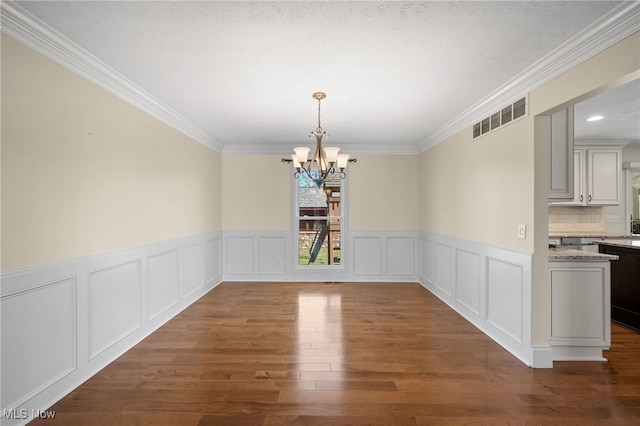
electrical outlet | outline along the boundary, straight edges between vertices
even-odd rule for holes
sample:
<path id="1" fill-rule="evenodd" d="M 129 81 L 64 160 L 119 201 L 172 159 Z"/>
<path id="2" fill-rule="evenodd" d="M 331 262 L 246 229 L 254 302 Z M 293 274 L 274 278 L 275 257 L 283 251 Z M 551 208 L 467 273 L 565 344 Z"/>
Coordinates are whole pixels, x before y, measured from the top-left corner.
<path id="1" fill-rule="evenodd" d="M 620 221 L 620 216 L 618 215 L 607 215 L 606 218 L 606 222 L 609 223 L 619 223 Z"/>
<path id="2" fill-rule="evenodd" d="M 526 225 L 524 224 L 519 224 L 518 226 L 518 230 L 517 234 L 518 238 L 522 239 L 526 239 Z"/>

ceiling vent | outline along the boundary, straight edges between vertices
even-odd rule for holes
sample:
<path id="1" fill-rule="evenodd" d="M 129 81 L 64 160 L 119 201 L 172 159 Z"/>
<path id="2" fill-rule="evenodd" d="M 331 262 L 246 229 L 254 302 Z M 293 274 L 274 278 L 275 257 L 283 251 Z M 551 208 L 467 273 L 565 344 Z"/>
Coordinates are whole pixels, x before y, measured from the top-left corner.
<path id="1" fill-rule="evenodd" d="M 479 122 L 473 125 L 473 137 L 474 139 L 492 132 L 500 127 L 518 120 L 528 115 L 528 95 L 518 100 L 485 118 Z"/>

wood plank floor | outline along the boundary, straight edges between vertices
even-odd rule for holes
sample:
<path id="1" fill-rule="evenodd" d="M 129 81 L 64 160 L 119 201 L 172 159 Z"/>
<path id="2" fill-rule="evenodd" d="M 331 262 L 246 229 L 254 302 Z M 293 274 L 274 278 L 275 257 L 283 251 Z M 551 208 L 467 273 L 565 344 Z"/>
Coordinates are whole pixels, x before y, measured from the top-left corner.
<path id="1" fill-rule="evenodd" d="M 606 355 L 610 362 L 556 362 L 554 369 L 529 369 L 416 283 L 223 283 L 49 409 L 56 411 L 55 420 L 36 420 L 31 424 L 84 425 L 381 425 L 535 424 L 552 425 L 640 424 L 640 335 L 613 324 L 611 349 Z"/>

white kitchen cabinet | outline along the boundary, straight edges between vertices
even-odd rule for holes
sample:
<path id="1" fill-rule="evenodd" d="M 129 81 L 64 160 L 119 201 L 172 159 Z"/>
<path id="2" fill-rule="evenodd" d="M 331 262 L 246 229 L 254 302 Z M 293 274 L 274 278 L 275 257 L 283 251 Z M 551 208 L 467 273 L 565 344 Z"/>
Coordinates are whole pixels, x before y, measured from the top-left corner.
<path id="1" fill-rule="evenodd" d="M 620 205 L 622 162 L 621 164 L 622 146 L 602 147 L 585 147 L 576 145 L 574 152 L 574 199 L 567 202 L 551 202 L 556 205 L 591 206 Z"/>
<path id="2" fill-rule="evenodd" d="M 603 351 L 610 347 L 610 325 L 611 317 L 610 286 L 610 264 L 608 260 L 603 261 L 549 261 L 551 302 L 551 326 L 549 342 L 552 350 L 554 361 L 604 361 Z"/>
<path id="3" fill-rule="evenodd" d="M 619 205 L 621 191 L 620 187 L 622 168 L 622 164 L 621 159 L 622 155 L 621 148 L 598 148 L 600 149 L 587 149 L 587 165 L 586 170 L 587 174 L 586 185 L 587 189 L 586 191 L 587 203 L 590 205 Z"/>
<path id="4" fill-rule="evenodd" d="M 547 136 L 550 149 L 549 162 L 549 184 L 548 197 L 549 201 L 558 201 L 569 202 L 574 196 L 574 175 L 572 155 L 574 151 L 574 121 L 573 106 L 569 106 L 553 113 L 549 116 L 541 117 L 536 121 L 536 134 L 542 137 L 543 135 Z M 542 139 L 539 143 L 543 143 Z"/>

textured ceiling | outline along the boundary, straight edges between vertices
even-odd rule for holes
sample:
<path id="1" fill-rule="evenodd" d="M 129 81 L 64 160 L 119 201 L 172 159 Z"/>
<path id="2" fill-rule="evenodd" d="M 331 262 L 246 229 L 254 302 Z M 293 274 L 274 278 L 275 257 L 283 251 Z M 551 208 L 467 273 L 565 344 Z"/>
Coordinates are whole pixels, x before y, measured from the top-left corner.
<path id="1" fill-rule="evenodd" d="M 211 2 L 46 1 L 17 3 L 200 128 L 225 149 L 262 146 L 284 148 L 308 143 L 307 134 L 316 127 L 317 104 L 310 95 L 317 90 L 328 93 L 322 104 L 322 124 L 343 151 L 374 150 L 392 152 L 415 148 L 458 114 L 487 97 L 620 3 L 605 1 L 414 2 Z"/>
<path id="2" fill-rule="evenodd" d="M 574 138 L 579 139 L 609 139 L 628 140 L 635 143 L 640 143 L 640 78 L 632 81 L 576 104 L 574 110 Z M 588 123 L 587 119 L 596 115 L 604 116 L 603 120 Z"/>

